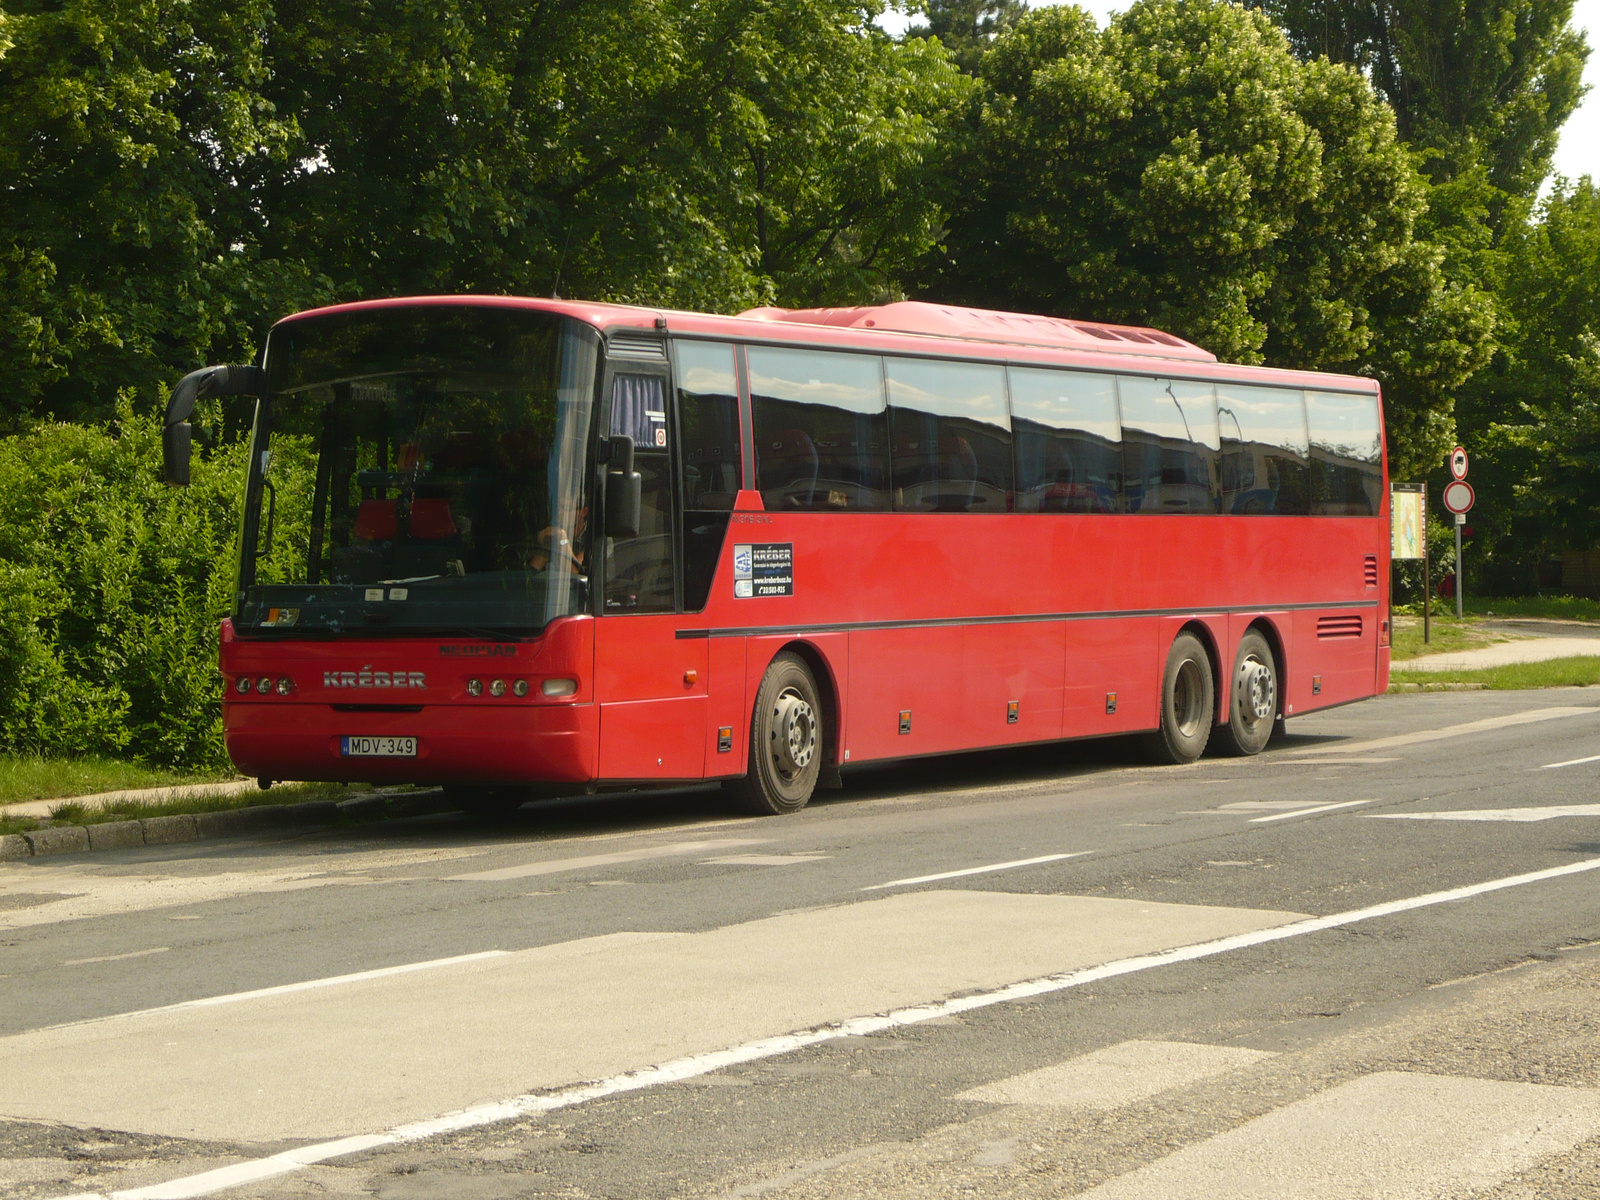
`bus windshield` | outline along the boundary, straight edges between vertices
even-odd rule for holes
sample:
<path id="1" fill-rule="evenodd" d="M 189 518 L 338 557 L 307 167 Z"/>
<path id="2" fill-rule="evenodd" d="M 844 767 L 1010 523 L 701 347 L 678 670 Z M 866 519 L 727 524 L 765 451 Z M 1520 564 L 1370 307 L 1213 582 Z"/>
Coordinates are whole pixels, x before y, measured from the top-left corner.
<path id="1" fill-rule="evenodd" d="M 421 305 L 352 310 L 287 321 L 271 332 L 267 349 L 268 397 L 257 410 L 235 626 L 240 633 L 396 634 L 441 632 L 501 636 L 536 632 L 552 619 L 586 609 L 589 543 L 586 459 L 599 339 L 586 325 L 555 315 L 506 307 Z"/>

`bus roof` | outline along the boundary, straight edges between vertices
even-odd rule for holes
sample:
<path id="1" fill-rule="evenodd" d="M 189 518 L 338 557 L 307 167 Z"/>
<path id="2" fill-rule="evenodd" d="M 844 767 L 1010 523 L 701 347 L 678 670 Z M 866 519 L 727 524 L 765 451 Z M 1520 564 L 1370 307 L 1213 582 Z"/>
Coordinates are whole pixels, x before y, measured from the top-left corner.
<path id="1" fill-rule="evenodd" d="M 1377 391 L 1376 381 L 1359 376 L 1223 363 L 1205 349 L 1160 330 L 1044 316 L 908 301 L 876 306 L 807 309 L 757 308 L 732 316 L 600 302 L 482 295 L 431 295 L 355 302 L 307 311 L 284 318 L 288 322 L 339 311 L 409 306 L 472 306 L 525 308 L 563 314 L 606 331 L 633 330 L 716 338 L 828 346 L 883 352 L 931 351 L 948 355 L 1015 360 L 1018 356 L 1006 347 L 1028 347 L 1035 361 L 1090 368 L 1146 371 L 1171 371 L 1182 362 L 1201 366 L 1195 377 L 1238 377 L 1264 384 L 1297 387 L 1330 386 L 1339 390 Z"/>
<path id="2" fill-rule="evenodd" d="M 891 331 L 979 341 L 986 341 L 1214 362 L 1217 357 L 1200 347 L 1156 329 L 1079 321 L 1052 317 L 911 301 L 905 301 L 879 306 L 790 310 L 768 307 L 748 310 L 739 316 L 758 320 Z"/>

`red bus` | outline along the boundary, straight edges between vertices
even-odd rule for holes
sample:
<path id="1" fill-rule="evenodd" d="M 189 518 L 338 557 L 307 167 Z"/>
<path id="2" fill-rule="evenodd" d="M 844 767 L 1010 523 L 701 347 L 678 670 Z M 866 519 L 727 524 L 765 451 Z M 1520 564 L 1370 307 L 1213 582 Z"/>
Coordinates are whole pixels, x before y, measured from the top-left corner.
<path id="1" fill-rule="evenodd" d="M 1286 718 L 1382 693 L 1389 674 L 1387 493 L 1380 391 L 1371 379 L 1221 364 L 1201 348 L 1156 330 L 917 303 L 719 316 L 532 298 L 433 297 L 341 305 L 291 316 L 270 330 L 259 366 L 206 368 L 184 379 L 169 404 L 165 446 L 169 481 L 187 481 L 190 410 L 205 395 L 257 395 L 234 610 L 221 631 L 226 747 L 239 770 L 262 779 L 446 783 L 489 804 L 533 796 L 720 779 L 755 812 L 792 812 L 854 764 L 1009 745 L 1138 733 L 1158 761 L 1189 762 L 1210 746 L 1256 754 Z"/>

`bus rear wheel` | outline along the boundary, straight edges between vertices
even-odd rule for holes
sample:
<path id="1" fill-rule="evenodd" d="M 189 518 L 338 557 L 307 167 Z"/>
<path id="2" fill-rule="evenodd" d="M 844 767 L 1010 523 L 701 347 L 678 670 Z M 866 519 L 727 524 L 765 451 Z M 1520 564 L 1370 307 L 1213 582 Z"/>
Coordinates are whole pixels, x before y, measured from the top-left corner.
<path id="1" fill-rule="evenodd" d="M 779 815 L 797 812 L 810 800 L 820 774 L 822 751 L 822 712 L 818 690 L 809 668 L 799 656 L 785 651 L 774 658 L 764 675 L 753 710 L 748 773 L 728 786 L 740 808 L 759 815 Z"/>
<path id="2" fill-rule="evenodd" d="M 1221 747 L 1225 752 L 1239 756 L 1249 756 L 1261 753 L 1273 735 L 1278 711 L 1278 685 L 1274 659 L 1266 639 L 1257 630 L 1250 630 L 1243 637 L 1236 655 L 1229 697 L 1228 721 L 1218 729 Z"/>
<path id="3" fill-rule="evenodd" d="M 1183 633 L 1176 638 L 1169 653 L 1162 683 L 1160 727 L 1145 739 L 1146 752 L 1153 761 L 1166 764 L 1186 764 L 1197 760 L 1205 749 L 1213 724 L 1215 709 L 1215 682 L 1208 655 L 1199 640 L 1193 634 Z"/>

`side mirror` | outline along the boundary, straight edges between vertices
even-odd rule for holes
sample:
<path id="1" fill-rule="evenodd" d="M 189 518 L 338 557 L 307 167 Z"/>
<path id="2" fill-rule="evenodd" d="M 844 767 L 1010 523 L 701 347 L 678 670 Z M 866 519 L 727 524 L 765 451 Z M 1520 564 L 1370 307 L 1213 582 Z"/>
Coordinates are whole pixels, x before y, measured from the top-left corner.
<path id="1" fill-rule="evenodd" d="M 164 475 L 166 483 L 171 486 L 186 487 L 190 482 L 191 438 L 191 425 L 186 421 L 165 426 L 163 430 L 163 447 Z"/>
<path id="2" fill-rule="evenodd" d="M 617 538 L 630 538 L 639 536 L 642 504 L 642 477 L 634 468 L 634 445 L 632 437 L 617 435 L 608 440 L 609 454 L 607 460 L 605 534 Z"/>
<path id="3" fill-rule="evenodd" d="M 251 365 L 227 365 L 203 368 L 186 375 L 173 390 L 166 409 L 163 436 L 164 478 L 170 486 L 186 486 L 190 483 L 191 430 L 188 420 L 199 400 L 219 395 L 265 395 L 265 374 L 261 368 Z"/>

